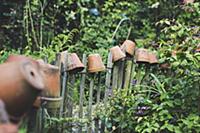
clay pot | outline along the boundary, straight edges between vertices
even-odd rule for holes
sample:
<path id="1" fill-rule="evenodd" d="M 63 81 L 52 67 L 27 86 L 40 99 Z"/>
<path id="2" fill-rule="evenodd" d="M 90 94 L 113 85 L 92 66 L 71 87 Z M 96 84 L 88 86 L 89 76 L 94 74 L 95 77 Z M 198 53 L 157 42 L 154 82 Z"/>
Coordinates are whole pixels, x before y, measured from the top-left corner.
<path id="1" fill-rule="evenodd" d="M 60 77 L 59 68 L 56 66 L 52 66 L 54 65 L 47 64 L 41 59 L 35 60 L 30 57 L 27 57 L 23 55 L 10 55 L 6 61 L 7 62 L 25 61 L 29 61 L 39 69 L 39 71 L 43 78 L 44 79 L 45 89 L 42 93 L 42 96 L 53 97 L 58 97 L 60 94 Z M 41 101 L 39 96 L 34 103 L 33 106 L 38 108 L 39 106 L 40 108 Z"/>
<path id="2" fill-rule="evenodd" d="M 67 71 L 74 73 L 82 71 L 84 69 L 84 65 L 80 60 L 76 53 L 70 53 L 68 54 L 67 65 Z"/>
<path id="3" fill-rule="evenodd" d="M 57 116 L 58 110 L 59 109 L 61 105 L 62 97 L 53 98 L 45 97 L 41 97 L 42 102 L 47 104 L 43 105 L 45 106 L 45 109 L 46 107 L 50 116 Z"/>
<path id="4" fill-rule="evenodd" d="M 149 52 L 149 63 L 152 64 L 158 64 L 158 60 L 156 54 L 155 54 L 151 52 Z"/>
<path id="5" fill-rule="evenodd" d="M 88 71 L 91 73 L 103 71 L 105 70 L 105 67 L 103 63 L 100 55 L 98 54 L 90 54 L 88 57 Z"/>
<path id="6" fill-rule="evenodd" d="M 125 40 L 121 47 L 121 49 L 127 53 L 128 55 L 133 56 L 134 54 L 135 48 L 136 46 L 134 42 L 130 40 L 126 40 L 126 42 Z"/>
<path id="7" fill-rule="evenodd" d="M 5 103 L 6 109 L 11 119 L 14 120 L 15 118 L 19 118 L 23 116 L 25 112 L 27 112 L 31 107 L 37 96 L 45 87 L 42 76 L 37 68 L 29 61 L 21 61 L 19 62 L 11 62 L 5 63 L 0 65 L 0 74 L 1 72 L 0 79 L 0 99 Z"/>
<path id="8" fill-rule="evenodd" d="M 42 63 L 44 64 L 40 63 L 39 65 L 40 67 L 40 71 L 44 80 L 45 88 L 46 89 L 42 92 L 42 96 L 53 97 L 59 97 L 60 95 L 60 72 L 58 67 L 53 65 Z"/>
<path id="9" fill-rule="evenodd" d="M 139 63 L 149 63 L 149 55 L 148 50 L 143 48 L 138 48 L 140 49 L 137 49 L 135 54 L 136 58 L 135 56 L 136 59 L 136 62 Z"/>
<path id="10" fill-rule="evenodd" d="M 18 133 L 18 127 L 16 125 L 12 124 L 1 124 L 0 127 L 0 133 Z"/>
<path id="11" fill-rule="evenodd" d="M 122 51 L 119 46 L 115 46 L 111 48 L 110 51 L 112 55 L 112 61 L 115 62 L 121 60 L 127 56 L 122 52 Z"/>

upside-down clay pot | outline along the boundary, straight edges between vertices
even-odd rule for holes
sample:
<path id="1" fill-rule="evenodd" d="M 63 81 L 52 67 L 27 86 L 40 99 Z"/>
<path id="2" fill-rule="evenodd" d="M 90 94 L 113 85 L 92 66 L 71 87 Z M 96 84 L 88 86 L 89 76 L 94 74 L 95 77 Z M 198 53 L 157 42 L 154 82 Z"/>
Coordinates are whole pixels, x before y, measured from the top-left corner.
<path id="1" fill-rule="evenodd" d="M 90 54 L 88 57 L 88 70 L 91 74 L 92 73 L 103 71 L 105 70 L 105 67 L 103 63 L 100 55 L 98 54 Z"/>
<path id="2" fill-rule="evenodd" d="M 155 53 L 149 52 L 149 63 L 153 65 L 154 64 L 158 64 L 158 59 Z"/>
<path id="3" fill-rule="evenodd" d="M 143 48 L 138 48 L 140 49 L 137 49 L 135 54 L 136 58 L 135 56 L 136 59 L 136 62 L 139 63 L 149 63 L 149 55 L 148 50 Z"/>
<path id="4" fill-rule="evenodd" d="M 111 48 L 110 51 L 112 55 L 112 61 L 115 62 L 121 60 L 126 57 L 126 56 L 120 48 L 119 46 L 115 46 Z"/>
<path id="5" fill-rule="evenodd" d="M 84 69 L 84 65 L 80 60 L 76 53 L 70 53 L 68 54 L 67 65 L 67 71 L 74 73 L 82 71 Z"/>
<path id="6" fill-rule="evenodd" d="M 136 46 L 134 42 L 130 40 L 125 40 L 123 44 L 121 45 L 121 49 L 127 53 L 128 55 L 133 56 L 135 51 L 135 48 Z"/>
<path id="7" fill-rule="evenodd" d="M 17 125 L 11 124 L 0 124 L 0 133 L 18 133 L 18 129 Z"/>
<path id="8" fill-rule="evenodd" d="M 16 62 L 16 61 L 12 62 L 8 62 L 0 65 L 0 74 L 1 72 L 0 79 L 0 98 L 5 104 L 6 109 L 9 115 L 10 119 L 14 121 L 18 119 L 24 115 L 31 107 L 37 96 L 44 88 L 45 87 L 42 76 L 39 71 L 38 68 L 33 65 L 30 61 L 27 61 L 23 60 L 25 61 Z"/>

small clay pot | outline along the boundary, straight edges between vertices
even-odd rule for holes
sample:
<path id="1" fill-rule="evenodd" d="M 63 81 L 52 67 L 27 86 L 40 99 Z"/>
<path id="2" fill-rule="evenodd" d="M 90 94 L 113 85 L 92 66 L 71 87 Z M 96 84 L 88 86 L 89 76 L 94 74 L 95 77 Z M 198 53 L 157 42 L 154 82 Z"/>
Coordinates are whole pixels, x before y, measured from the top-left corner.
<path id="1" fill-rule="evenodd" d="M 105 70 L 105 67 L 103 63 L 100 55 L 98 54 L 90 54 L 88 57 L 88 70 L 91 74 L 92 73 L 103 71 Z"/>
<path id="2" fill-rule="evenodd" d="M 80 60 L 76 53 L 70 53 L 68 54 L 67 65 L 67 71 L 74 73 L 76 73 L 82 71 L 84 69 L 84 65 Z"/>
<path id="3" fill-rule="evenodd" d="M 130 40 L 126 40 L 126 42 L 125 40 L 121 47 L 122 50 L 126 52 L 129 56 L 133 56 L 135 51 L 135 48 L 136 46 L 134 42 Z"/>
<path id="4" fill-rule="evenodd" d="M 156 54 L 151 52 L 149 52 L 149 63 L 153 65 L 154 64 L 158 64 L 158 60 Z"/>
<path id="5" fill-rule="evenodd" d="M 1 72 L 0 79 L 0 98 L 5 104 L 6 109 L 11 119 L 17 119 L 23 116 L 25 112 L 27 112 L 31 107 L 36 98 L 41 91 L 44 90 L 45 86 L 43 78 L 38 68 L 33 65 L 30 61 L 22 61 L 18 62 L 11 62 L 5 63 L 0 65 L 0 74 Z"/>
<path id="6" fill-rule="evenodd" d="M 122 52 L 122 51 L 119 46 L 115 46 L 111 48 L 110 51 L 112 55 L 112 61 L 115 62 L 121 60 L 127 56 Z"/>
<path id="7" fill-rule="evenodd" d="M 11 124 L 0 124 L 0 133 L 18 133 L 18 129 L 17 125 Z"/>
<path id="8" fill-rule="evenodd" d="M 143 48 L 138 48 L 140 49 L 137 49 L 135 54 L 136 58 L 135 56 L 136 59 L 136 62 L 139 63 L 149 63 L 149 55 L 148 50 Z"/>

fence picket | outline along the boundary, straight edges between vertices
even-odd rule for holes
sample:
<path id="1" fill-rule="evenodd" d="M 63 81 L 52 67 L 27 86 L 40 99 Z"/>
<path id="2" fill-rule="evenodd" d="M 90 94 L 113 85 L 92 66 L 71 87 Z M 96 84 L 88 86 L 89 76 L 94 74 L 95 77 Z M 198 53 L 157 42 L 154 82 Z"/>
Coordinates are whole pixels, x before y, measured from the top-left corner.
<path id="1" fill-rule="evenodd" d="M 87 64 L 86 66 L 87 62 L 86 54 L 83 54 L 83 58 L 82 61 L 85 67 L 85 69 L 84 69 L 82 74 L 81 72 L 81 78 L 80 87 L 80 91 L 79 106 L 79 118 L 83 118 L 83 102 L 84 98 L 83 100 L 84 96 L 84 90 L 85 84 L 86 74 Z M 80 126 L 78 130 L 78 133 L 82 133 L 82 126 Z"/>

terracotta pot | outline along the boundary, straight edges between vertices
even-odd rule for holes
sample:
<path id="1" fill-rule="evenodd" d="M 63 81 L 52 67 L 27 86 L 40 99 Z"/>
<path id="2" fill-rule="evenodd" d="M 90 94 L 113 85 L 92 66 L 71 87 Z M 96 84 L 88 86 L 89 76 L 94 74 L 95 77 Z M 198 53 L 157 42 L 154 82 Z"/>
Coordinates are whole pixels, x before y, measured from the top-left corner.
<path id="1" fill-rule="evenodd" d="M 62 98 L 63 97 L 53 98 L 45 97 L 41 97 L 42 102 L 45 103 L 43 102 L 47 103 L 43 106 L 45 106 L 45 109 L 46 107 L 50 116 L 57 116 L 58 114 L 58 109 L 60 109 Z"/>
<path id="2" fill-rule="evenodd" d="M 76 53 L 70 53 L 68 54 L 67 65 L 67 71 L 74 73 L 82 71 L 84 69 L 84 65 L 80 60 Z"/>
<path id="3" fill-rule="evenodd" d="M 127 53 L 128 55 L 133 56 L 135 51 L 135 48 L 136 46 L 134 42 L 130 40 L 126 40 L 126 42 L 125 40 L 121 47 L 121 49 Z"/>
<path id="4" fill-rule="evenodd" d="M 58 67 L 53 65 L 42 63 L 44 64 L 40 63 L 40 71 L 44 80 L 45 88 L 45 89 L 42 93 L 41 95 L 43 96 L 52 97 L 59 97 L 60 95 L 60 72 Z"/>
<path id="5" fill-rule="evenodd" d="M 60 77 L 59 68 L 56 66 L 52 66 L 54 65 L 47 64 L 41 59 L 35 60 L 30 57 L 27 57 L 23 55 L 10 55 L 6 61 L 7 62 L 25 61 L 23 60 L 27 61 L 27 60 L 32 62 L 35 67 L 37 67 L 43 78 L 44 79 L 45 89 L 42 93 L 43 96 L 54 97 L 58 97 L 60 94 Z M 41 102 L 39 96 L 34 103 L 33 106 L 38 108 L 39 107 Z"/>
<path id="6" fill-rule="evenodd" d="M 149 63 L 152 64 L 158 64 L 158 60 L 156 54 L 151 52 L 149 52 Z"/>
<path id="7" fill-rule="evenodd" d="M 103 63 L 100 55 L 98 54 L 90 54 L 88 57 L 88 71 L 91 73 L 103 71 L 105 70 L 105 67 Z"/>
<path id="8" fill-rule="evenodd" d="M 139 63 L 149 63 L 149 55 L 148 50 L 143 48 L 138 48 L 140 49 L 137 49 L 135 54 L 136 58 L 135 56 L 136 59 L 136 62 Z"/>
<path id="9" fill-rule="evenodd" d="M 11 62 L 5 63 L 0 65 L 0 74 L 1 72 L 0 79 L 0 99 L 5 103 L 6 109 L 9 115 L 14 121 L 14 118 L 19 118 L 24 115 L 24 113 L 28 111 L 31 107 L 37 96 L 45 87 L 42 76 L 41 75 L 38 69 L 29 61 L 22 61 L 18 62 Z"/>
<path id="10" fill-rule="evenodd" d="M 0 127 L 0 133 L 18 133 L 18 129 L 17 125 L 11 124 L 1 124 Z"/>
<path id="11" fill-rule="evenodd" d="M 111 48 L 110 51 L 112 55 L 112 61 L 115 62 L 121 60 L 127 56 L 122 52 L 122 51 L 119 46 L 115 46 Z"/>

